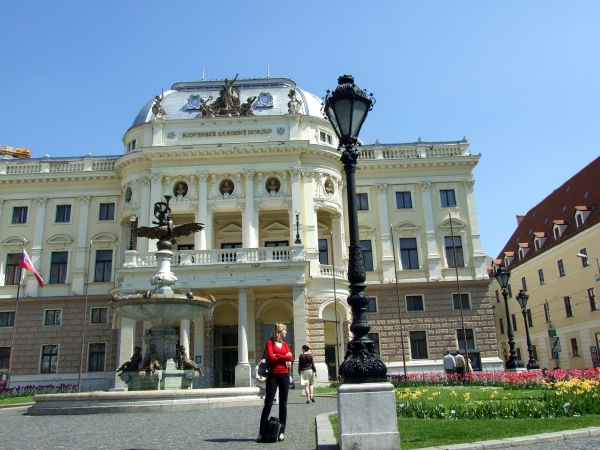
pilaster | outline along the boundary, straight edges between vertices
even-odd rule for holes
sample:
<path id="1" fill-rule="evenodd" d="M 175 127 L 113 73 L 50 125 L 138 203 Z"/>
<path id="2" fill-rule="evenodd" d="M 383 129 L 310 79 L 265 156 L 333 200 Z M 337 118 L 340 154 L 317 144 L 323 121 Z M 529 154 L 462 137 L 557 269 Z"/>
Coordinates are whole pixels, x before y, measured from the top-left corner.
<path id="1" fill-rule="evenodd" d="M 431 182 L 421 182 L 420 184 L 423 208 L 423 213 L 425 221 L 425 230 L 427 250 L 427 263 L 429 271 L 429 280 L 432 281 L 441 280 L 441 274 L 440 257 L 437 251 L 437 243 L 433 212 L 433 206 L 430 189 L 431 189 Z"/>

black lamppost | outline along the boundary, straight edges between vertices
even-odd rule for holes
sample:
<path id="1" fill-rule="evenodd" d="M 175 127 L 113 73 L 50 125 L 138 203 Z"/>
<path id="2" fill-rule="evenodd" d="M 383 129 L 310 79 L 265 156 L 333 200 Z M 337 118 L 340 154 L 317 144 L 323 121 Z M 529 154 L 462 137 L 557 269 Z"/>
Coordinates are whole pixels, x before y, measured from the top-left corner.
<path id="1" fill-rule="evenodd" d="M 130 218 L 130 239 L 129 246 L 128 250 L 135 250 L 134 245 L 133 237 L 134 235 L 134 226 L 135 222 L 137 219 L 135 215 L 132 215 Z"/>
<path id="2" fill-rule="evenodd" d="M 526 367 L 529 370 L 539 369 L 540 368 L 534 357 L 533 350 L 530 338 L 527 319 L 527 312 L 526 307 L 529 297 L 522 289 L 516 297 L 516 299 L 521 307 L 524 319 L 526 335 L 528 352 L 529 356 L 529 360 Z"/>
<path id="3" fill-rule="evenodd" d="M 507 331 L 510 354 L 508 361 L 505 362 L 505 370 L 513 370 L 524 367 L 523 363 L 516 355 L 514 336 L 510 318 L 508 302 L 508 287 L 510 276 L 510 271 L 501 266 L 496 269 L 495 277 L 501 288 L 504 300 L 507 324 Z"/>
<path id="4" fill-rule="evenodd" d="M 296 225 L 297 231 L 296 235 L 295 244 L 301 244 L 301 241 L 299 233 L 299 219 L 300 211 L 298 210 L 295 211 L 296 221 Z"/>
<path id="5" fill-rule="evenodd" d="M 366 319 L 368 296 L 364 293 L 366 276 L 363 255 L 360 247 L 356 201 L 355 171 L 359 154 L 357 150 L 359 132 L 368 114 L 375 102 L 374 97 L 354 84 L 354 78 L 348 75 L 344 75 L 338 78 L 338 87 L 332 92 L 328 91 L 325 99 L 324 110 L 339 140 L 339 148 L 343 148 L 341 159 L 346 174 L 347 192 L 349 240 L 349 257 L 348 276 L 350 292 L 347 303 L 351 306 L 353 319 L 350 329 L 355 337 L 348 344 L 346 354 L 340 368 L 340 374 L 347 383 L 386 381 L 387 368 L 375 350 L 375 344 L 367 336 L 370 326 Z"/>

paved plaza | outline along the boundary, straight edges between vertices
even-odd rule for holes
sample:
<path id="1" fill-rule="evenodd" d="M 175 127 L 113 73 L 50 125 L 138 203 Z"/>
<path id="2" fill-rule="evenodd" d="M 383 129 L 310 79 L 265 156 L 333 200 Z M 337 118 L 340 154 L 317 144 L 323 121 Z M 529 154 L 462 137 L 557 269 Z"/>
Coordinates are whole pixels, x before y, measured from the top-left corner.
<path id="1" fill-rule="evenodd" d="M 0 433 L 3 449 L 125 449 L 154 449 L 158 450 L 184 448 L 193 449 L 248 449 L 269 447 L 273 445 L 288 449 L 316 449 L 315 424 L 315 415 L 337 410 L 337 400 L 333 397 L 316 397 L 316 403 L 306 404 L 299 390 L 291 390 L 288 405 L 288 426 L 284 443 L 270 444 L 259 444 L 254 441 L 258 433 L 258 427 L 262 406 L 250 406 L 228 407 L 184 412 L 104 414 L 51 416 L 29 416 L 25 414 L 26 408 L 0 409 Z M 271 415 L 278 415 L 278 407 L 274 405 Z"/>

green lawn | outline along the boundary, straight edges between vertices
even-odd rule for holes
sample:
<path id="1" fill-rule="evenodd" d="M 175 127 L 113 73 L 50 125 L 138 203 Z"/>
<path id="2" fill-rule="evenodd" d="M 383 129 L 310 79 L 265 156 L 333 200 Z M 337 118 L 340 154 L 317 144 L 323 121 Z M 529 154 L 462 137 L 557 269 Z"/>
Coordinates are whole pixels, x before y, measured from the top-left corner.
<path id="1" fill-rule="evenodd" d="M 26 403 L 33 402 L 33 396 L 26 396 L 22 397 L 14 397 L 10 398 L 0 399 L 0 405 L 6 405 L 13 404 Z"/>
<path id="2" fill-rule="evenodd" d="M 506 419 L 454 420 L 399 418 L 398 423 L 402 450 L 414 449 L 438 446 L 530 435 L 548 432 L 554 432 L 600 425 L 600 416 L 580 416 L 546 419 Z M 338 435 L 338 426 L 337 413 L 329 417 L 333 427 L 336 440 Z"/>

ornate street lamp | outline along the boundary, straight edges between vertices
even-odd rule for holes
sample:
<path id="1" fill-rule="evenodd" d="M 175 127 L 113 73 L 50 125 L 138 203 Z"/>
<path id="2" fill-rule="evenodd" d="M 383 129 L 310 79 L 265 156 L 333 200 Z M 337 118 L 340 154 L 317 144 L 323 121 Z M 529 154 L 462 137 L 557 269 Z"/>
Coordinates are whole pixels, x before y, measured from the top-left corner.
<path id="1" fill-rule="evenodd" d="M 524 319 L 526 335 L 528 352 L 529 356 L 529 360 L 526 366 L 528 370 L 538 369 L 540 368 L 534 357 L 533 350 L 530 338 L 527 319 L 527 312 L 526 307 L 529 297 L 522 289 L 516 297 L 516 299 L 521 307 Z"/>
<path id="2" fill-rule="evenodd" d="M 128 250 L 135 250 L 134 245 L 133 237 L 134 235 L 134 226 L 135 222 L 137 219 L 135 215 L 132 215 L 130 218 L 130 239 L 129 246 Z"/>
<path id="3" fill-rule="evenodd" d="M 510 271 L 500 265 L 495 272 L 495 277 L 501 287 L 503 298 L 504 298 L 507 326 L 508 341 L 510 350 L 510 355 L 508 360 L 505 364 L 505 370 L 515 370 L 519 368 L 523 368 L 524 366 L 523 362 L 516 356 L 515 343 L 513 331 L 511 323 L 508 302 L 508 287 L 510 276 Z"/>
<path id="4" fill-rule="evenodd" d="M 339 140 L 339 148 L 343 148 L 341 159 L 346 174 L 349 236 L 349 257 L 348 276 L 350 292 L 347 303 L 351 306 L 353 319 L 350 329 L 355 337 L 348 344 L 346 354 L 340 368 L 340 374 L 346 383 L 354 383 L 386 381 L 387 368 L 376 351 L 374 342 L 369 339 L 367 334 L 370 330 L 370 326 L 366 319 L 366 313 L 369 300 L 364 292 L 366 276 L 363 254 L 360 246 L 356 202 L 355 170 L 359 154 L 356 148 L 358 144 L 358 135 L 368 113 L 375 103 L 374 97 L 354 84 L 354 78 L 348 74 L 338 78 L 338 87 L 332 92 L 328 91 L 325 99 L 324 110 Z"/>
<path id="5" fill-rule="evenodd" d="M 298 210 L 295 211 L 296 221 L 296 225 L 297 231 L 296 235 L 295 244 L 301 244 L 301 241 L 299 233 L 299 219 L 300 211 Z"/>

